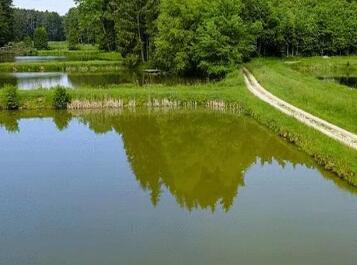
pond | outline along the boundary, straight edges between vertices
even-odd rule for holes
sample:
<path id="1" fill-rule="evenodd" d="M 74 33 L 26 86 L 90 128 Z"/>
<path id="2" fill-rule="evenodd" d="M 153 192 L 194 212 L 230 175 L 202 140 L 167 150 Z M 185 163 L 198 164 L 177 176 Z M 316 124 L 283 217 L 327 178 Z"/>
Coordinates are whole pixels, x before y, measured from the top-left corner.
<path id="1" fill-rule="evenodd" d="M 59 61 L 66 60 L 66 57 L 64 56 L 16 56 L 15 58 L 14 56 L 14 61 L 18 63 L 25 62 L 35 62 L 52 61 Z"/>
<path id="2" fill-rule="evenodd" d="M 66 57 L 64 56 L 15 56 L 12 54 L 0 54 L 0 62 L 11 62 L 22 63 L 35 62 L 54 61 L 59 61 L 66 60 Z"/>
<path id="3" fill-rule="evenodd" d="M 208 81 L 197 78 L 185 78 L 176 76 L 156 75 L 152 75 L 141 72 L 130 71 L 122 70 L 124 71 L 99 73 L 75 73 L 53 72 L 29 72 L 7 73 L 0 73 L 0 88 L 7 84 L 10 84 L 16 86 L 20 89 L 25 90 L 31 90 L 41 88 L 49 89 L 54 87 L 61 86 L 69 88 L 94 87 L 106 87 L 112 85 L 129 83 L 142 85 L 149 84 L 156 84 L 160 83 L 168 85 L 173 85 L 177 84 L 190 85 L 197 83 L 203 83 Z"/>
<path id="4" fill-rule="evenodd" d="M 130 111 L 40 112 L 0 112 L 0 264 L 12 265 L 23 264 L 130 265 L 229 264 L 354 264 L 357 259 L 357 192 L 317 166 L 305 155 L 247 117 L 200 110 L 159 110 L 146 111 L 134 110 Z"/>
<path id="5" fill-rule="evenodd" d="M 340 84 L 343 85 L 353 88 L 357 88 L 357 76 L 338 76 L 334 77 L 318 77 L 318 79 L 329 82 L 335 82 Z"/>

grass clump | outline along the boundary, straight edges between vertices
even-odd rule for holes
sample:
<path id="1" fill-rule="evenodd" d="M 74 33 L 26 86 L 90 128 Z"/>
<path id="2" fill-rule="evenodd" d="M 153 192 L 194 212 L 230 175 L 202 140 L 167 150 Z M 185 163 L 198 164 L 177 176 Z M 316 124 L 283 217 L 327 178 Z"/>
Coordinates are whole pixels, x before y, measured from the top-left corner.
<path id="1" fill-rule="evenodd" d="M 61 87 L 57 87 L 55 90 L 53 98 L 53 107 L 56 109 L 67 109 L 68 104 L 71 102 L 71 98 L 69 94 L 66 89 Z"/>
<path id="2" fill-rule="evenodd" d="M 4 104 L 6 109 L 9 110 L 15 110 L 19 109 L 20 104 L 19 99 L 18 93 L 17 92 L 17 88 L 13 86 L 5 86 L 4 88 L 5 100 Z"/>

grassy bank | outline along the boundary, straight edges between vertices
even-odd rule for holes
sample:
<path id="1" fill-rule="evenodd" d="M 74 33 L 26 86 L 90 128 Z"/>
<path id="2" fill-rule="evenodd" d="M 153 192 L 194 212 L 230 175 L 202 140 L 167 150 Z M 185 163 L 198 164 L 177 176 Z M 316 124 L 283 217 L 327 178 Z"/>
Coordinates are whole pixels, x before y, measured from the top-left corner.
<path id="1" fill-rule="evenodd" d="M 39 62 L 17 63 L 0 63 L 0 72 L 101 72 L 107 72 L 119 70 L 121 65 L 119 61 L 102 61 L 57 61 Z"/>
<path id="2" fill-rule="evenodd" d="M 297 58 L 285 61 L 285 64 L 291 68 L 305 74 L 309 74 L 315 76 L 327 77 L 342 76 L 347 76 L 345 75 L 353 76 L 357 76 L 357 56 L 343 56 L 329 57 L 325 58 L 320 56 L 319 57 Z"/>
<path id="3" fill-rule="evenodd" d="M 97 46 L 92 45 L 88 44 L 79 44 L 76 50 L 68 50 L 68 43 L 64 41 L 65 42 L 49 42 L 49 50 L 41 50 L 37 51 L 37 56 L 62 56 L 66 57 L 66 60 L 73 61 L 88 61 L 92 60 L 119 61 L 121 60 L 121 56 L 119 52 L 108 52 L 100 51 Z"/>
<path id="4" fill-rule="evenodd" d="M 108 61 L 120 61 L 121 57 L 119 53 L 117 52 L 103 52 L 96 50 L 77 50 L 73 51 L 63 50 L 42 50 L 37 52 L 38 57 L 39 56 L 62 56 L 66 57 L 66 60 L 71 61 L 86 61 L 97 60 L 97 61 L 101 60 Z"/>
<path id="5" fill-rule="evenodd" d="M 306 111 L 352 132 L 357 133 L 357 91 L 341 85 L 334 83 L 323 82 L 319 80 L 314 76 L 314 72 L 305 73 L 292 69 L 292 64 L 282 60 L 274 59 L 258 59 L 246 65 L 264 87 L 275 95 L 292 104 Z M 313 61 L 318 59 L 309 59 Z M 329 59 L 320 59 L 324 61 Z"/>
<path id="6" fill-rule="evenodd" d="M 107 89 L 86 89 L 68 90 L 72 98 L 72 108 L 96 108 L 148 106 L 154 107 L 159 106 L 175 107 L 184 106 L 208 106 L 212 108 L 238 111 L 243 112 L 253 117 L 281 137 L 294 144 L 314 158 L 316 162 L 325 168 L 335 173 L 352 185 L 357 186 L 357 152 L 302 124 L 294 119 L 283 114 L 251 95 L 245 86 L 241 72 L 237 71 L 218 83 L 204 85 L 167 87 L 160 85 L 147 86 L 142 88 L 132 85 L 113 86 Z M 19 91 L 20 102 L 22 109 L 39 109 L 52 108 L 53 91 L 41 90 L 34 91 Z M 0 90 L 0 100 L 4 103 L 4 93 Z"/>

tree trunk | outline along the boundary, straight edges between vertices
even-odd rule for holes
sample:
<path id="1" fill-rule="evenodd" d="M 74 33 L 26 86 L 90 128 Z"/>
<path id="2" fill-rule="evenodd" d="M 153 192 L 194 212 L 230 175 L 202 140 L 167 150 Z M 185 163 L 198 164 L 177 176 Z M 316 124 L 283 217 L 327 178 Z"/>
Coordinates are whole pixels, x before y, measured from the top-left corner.
<path id="1" fill-rule="evenodd" d="M 144 52 L 142 40 L 140 26 L 140 10 L 137 15 L 137 24 L 138 36 L 139 40 L 138 40 L 140 44 L 141 53 L 141 57 L 143 64 L 145 61 Z"/>

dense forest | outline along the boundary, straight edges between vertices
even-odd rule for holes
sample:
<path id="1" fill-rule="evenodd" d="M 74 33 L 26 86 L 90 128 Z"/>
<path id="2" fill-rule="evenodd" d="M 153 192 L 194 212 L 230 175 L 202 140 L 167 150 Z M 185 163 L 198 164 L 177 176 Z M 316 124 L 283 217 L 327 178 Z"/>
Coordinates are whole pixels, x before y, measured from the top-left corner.
<path id="1" fill-rule="evenodd" d="M 357 0 L 207 0 L 76 0 L 76 7 L 71 9 L 64 18 L 64 27 L 70 49 L 76 49 L 79 43 L 88 43 L 97 44 L 100 49 L 110 51 L 119 50 L 128 66 L 143 63 L 149 63 L 159 68 L 182 74 L 189 73 L 221 76 L 237 64 L 245 61 L 254 56 L 301 56 L 324 55 L 345 55 L 357 52 Z M 45 27 L 49 35 L 49 40 L 63 40 L 63 27 L 62 18 L 55 13 L 20 10 L 16 9 L 9 11 L 10 0 L 0 0 L 0 46 L 11 40 L 20 40 L 26 36 L 32 36 L 35 28 L 39 26 Z M 8 20 L 14 18 L 14 31 L 10 30 Z"/>
<path id="2" fill-rule="evenodd" d="M 27 37 L 33 37 L 36 28 L 43 27 L 46 29 L 48 35 L 48 39 L 52 41 L 60 41 L 65 40 L 64 25 L 64 19 L 58 13 L 54 12 L 45 12 L 33 10 L 19 9 L 14 9 L 13 14 L 14 20 L 13 27 L 14 41 L 20 41 Z"/>
<path id="3" fill-rule="evenodd" d="M 179 73 L 207 73 L 211 75 L 220 75 L 230 70 L 231 67 L 248 59 L 252 56 L 282 56 L 345 55 L 357 52 L 357 0 L 213 0 L 132 0 L 128 1 L 114 0 L 76 0 L 77 6 L 68 13 L 66 20 L 67 34 L 73 42 L 96 42 L 104 50 L 119 50 L 127 62 L 131 64 L 148 61 L 163 69 Z"/>
<path id="4" fill-rule="evenodd" d="M 33 38 L 36 29 L 41 27 L 45 28 L 49 41 L 60 41 L 65 40 L 64 23 L 64 18 L 55 12 L 45 12 L 32 10 L 13 8 L 12 5 L 12 0 L 0 0 L 0 47 L 11 41 L 21 41 L 28 37 Z"/>
<path id="5" fill-rule="evenodd" d="M 13 39 L 13 31 L 12 27 L 13 19 L 13 12 L 11 7 L 12 1 L 13 0 L 0 0 L 0 47 L 1 47 L 6 44 Z"/>

